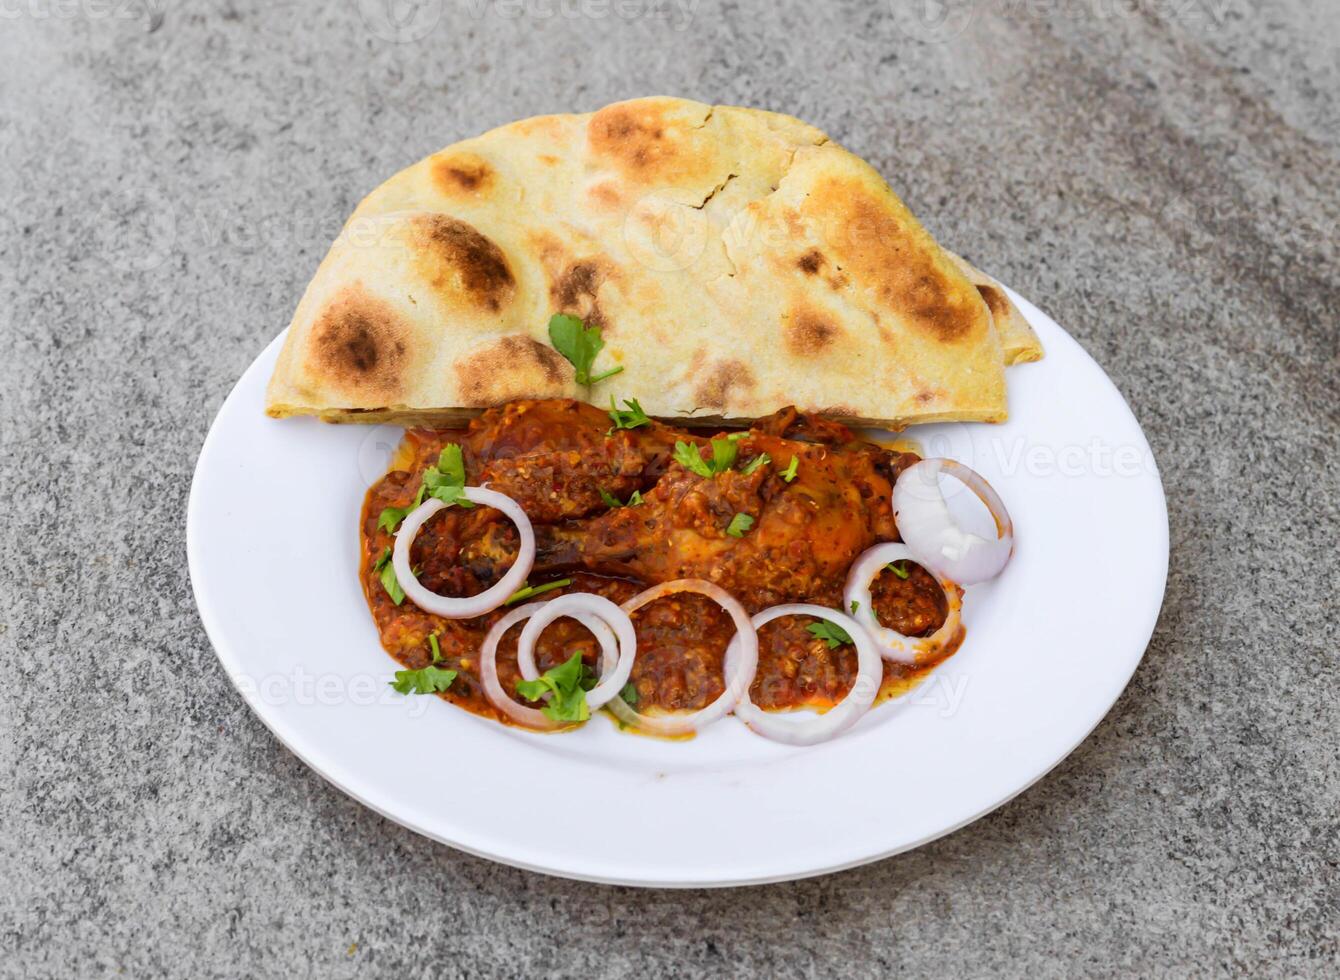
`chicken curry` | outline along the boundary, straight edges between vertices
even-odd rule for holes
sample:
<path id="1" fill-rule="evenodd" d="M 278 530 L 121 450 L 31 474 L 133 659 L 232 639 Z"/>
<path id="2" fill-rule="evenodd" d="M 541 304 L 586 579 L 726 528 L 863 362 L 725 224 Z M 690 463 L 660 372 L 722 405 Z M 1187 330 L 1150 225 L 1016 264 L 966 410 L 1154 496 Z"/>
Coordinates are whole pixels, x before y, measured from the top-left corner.
<path id="1" fill-rule="evenodd" d="M 652 585 L 679 579 L 705 579 L 730 592 L 751 615 L 782 602 L 842 608 L 844 580 L 853 561 L 877 543 L 900 541 L 891 506 L 893 483 L 919 457 L 864 441 L 844 425 L 784 409 L 743 431 L 706 436 L 646 418 L 634 402 L 607 412 L 575 400 L 516 401 L 483 413 L 464 430 L 409 429 L 389 472 L 368 490 L 361 516 L 360 580 L 384 647 L 416 679 L 429 670 L 447 682 L 422 688 L 478 714 L 507 721 L 484 694 L 479 651 L 489 628 L 521 600 L 583 591 L 623 603 Z M 473 619 L 448 619 L 425 612 L 405 598 L 388 563 L 397 520 L 421 503 L 445 450 L 458 454 L 465 483 L 503 493 L 523 509 L 533 525 L 535 556 L 527 584 L 503 606 Z M 735 629 L 723 608 L 702 595 L 683 591 L 657 599 L 632 614 L 638 653 L 621 699 L 647 714 L 701 709 L 723 693 L 723 657 Z M 846 696 L 857 673 L 857 652 L 843 631 L 812 617 L 791 615 L 758 629 L 758 666 L 748 695 L 763 710 L 826 709 Z M 497 583 L 517 558 L 518 529 L 494 508 L 468 505 L 444 508 L 423 524 L 409 550 L 415 576 L 424 587 L 443 596 L 471 596 Z M 910 637 L 926 637 L 944 625 L 949 599 L 936 577 L 911 560 L 889 563 L 870 586 L 873 611 L 880 623 Z M 546 627 L 534 646 L 538 670 L 553 671 L 576 657 L 593 677 L 600 645 L 588 628 L 564 617 Z M 959 647 L 960 628 L 930 656 L 905 664 L 885 659 L 879 699 L 897 695 Z M 497 677 L 509 695 L 523 682 L 517 661 L 518 623 L 496 646 Z"/>

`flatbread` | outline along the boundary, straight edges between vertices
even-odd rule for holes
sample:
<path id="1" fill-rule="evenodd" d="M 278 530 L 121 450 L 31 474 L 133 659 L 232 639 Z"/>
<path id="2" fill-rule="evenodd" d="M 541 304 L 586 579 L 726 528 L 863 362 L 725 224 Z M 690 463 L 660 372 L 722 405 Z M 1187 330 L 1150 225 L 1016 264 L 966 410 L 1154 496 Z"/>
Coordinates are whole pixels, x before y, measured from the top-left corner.
<path id="1" fill-rule="evenodd" d="M 1039 339 L 1026 319 L 1009 298 L 1001 283 L 982 272 L 960 256 L 946 249 L 945 253 L 953 260 L 960 270 L 976 287 L 991 311 L 1001 343 L 1006 365 L 1039 361 L 1043 356 L 1044 352 Z"/>
<path id="2" fill-rule="evenodd" d="M 536 116 L 448 147 L 391 178 L 359 204 L 300 301 L 268 390 L 267 412 L 276 417 L 310 413 L 328 420 L 447 425 L 514 398 L 569 397 L 607 406 L 611 398 L 637 398 L 649 414 L 692 424 L 758 418 L 786 405 L 859 424 L 891 426 L 946 419 L 1000 421 L 1007 415 L 1003 367 L 1020 347 L 1010 326 L 869 165 L 799 120 L 770 112 L 651 97 L 612 105 L 588 115 Z M 595 370 L 624 369 L 591 387 L 577 385 L 571 365 L 550 346 L 546 326 L 555 312 L 572 313 L 601 328 L 606 343 Z"/>

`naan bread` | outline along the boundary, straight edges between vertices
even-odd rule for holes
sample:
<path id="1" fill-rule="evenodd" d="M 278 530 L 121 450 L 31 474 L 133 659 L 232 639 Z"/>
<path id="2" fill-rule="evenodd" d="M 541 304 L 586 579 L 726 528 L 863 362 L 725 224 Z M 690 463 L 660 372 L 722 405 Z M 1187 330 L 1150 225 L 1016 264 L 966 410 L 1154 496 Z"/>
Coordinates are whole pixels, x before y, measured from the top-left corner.
<path id="1" fill-rule="evenodd" d="M 1043 348 L 1032 327 L 1008 297 L 1003 286 L 996 280 L 982 272 L 958 255 L 946 249 L 945 252 L 964 274 L 976 287 L 991 311 L 1001 342 L 1006 365 L 1037 361 L 1043 357 Z"/>
<path id="2" fill-rule="evenodd" d="M 570 397 L 599 404 L 635 396 L 649 414 L 693 424 L 762 417 L 786 405 L 855 423 L 891 426 L 946 419 L 1000 421 L 1006 417 L 1004 366 L 1038 347 L 1022 318 L 1013 324 L 1010 304 L 993 309 L 955 257 L 942 250 L 871 167 L 812 127 L 782 114 L 651 97 L 612 105 L 592 114 L 535 117 L 451 146 L 392 177 L 361 203 L 317 271 L 296 312 L 268 390 L 268 414 L 312 414 L 333 421 L 450 424 L 513 398 Z M 548 344 L 547 323 L 559 311 L 601 327 L 606 345 L 596 361 L 595 374 L 621 365 L 623 371 L 589 388 L 575 384 L 572 366 Z"/>

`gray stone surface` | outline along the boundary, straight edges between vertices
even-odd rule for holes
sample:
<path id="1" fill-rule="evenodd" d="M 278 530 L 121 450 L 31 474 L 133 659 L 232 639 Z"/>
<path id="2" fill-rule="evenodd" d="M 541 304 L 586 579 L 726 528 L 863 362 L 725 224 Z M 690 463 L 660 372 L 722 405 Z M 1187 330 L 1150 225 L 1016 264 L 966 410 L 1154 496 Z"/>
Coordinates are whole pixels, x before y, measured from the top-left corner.
<path id="1" fill-rule="evenodd" d="M 0 6 L 0 423 L 5 520 L 0 543 L 0 974 L 11 976 L 698 975 L 805 976 L 1334 975 L 1338 967 L 1337 520 L 1340 120 L 1340 19 L 1331 0 L 951 0 L 929 24 L 909 5 L 617 0 L 427 0 L 394 26 L 377 2 L 13 0 Z M 956 834 L 904 856 L 820 880 L 727 892 L 649 892 L 569 883 L 489 864 L 423 840 L 348 800 L 280 747 L 229 686 L 198 623 L 187 580 L 183 521 L 193 463 L 210 421 L 234 379 L 284 323 L 334 230 L 362 192 L 435 147 L 514 118 L 658 92 L 786 110 L 812 121 L 875 162 L 939 236 L 1054 313 L 1108 370 L 1147 429 L 1168 487 L 1173 552 L 1165 608 L 1146 659 L 1110 716 L 1059 769 L 1003 809 Z"/>

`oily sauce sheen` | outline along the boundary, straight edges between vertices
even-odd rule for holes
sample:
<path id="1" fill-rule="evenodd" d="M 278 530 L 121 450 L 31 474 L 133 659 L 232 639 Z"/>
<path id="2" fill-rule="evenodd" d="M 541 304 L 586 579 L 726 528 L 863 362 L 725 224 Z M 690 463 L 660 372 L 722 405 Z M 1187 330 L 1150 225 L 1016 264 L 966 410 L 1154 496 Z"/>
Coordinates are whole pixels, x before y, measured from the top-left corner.
<path id="1" fill-rule="evenodd" d="M 724 587 L 752 614 L 781 602 L 810 602 L 839 609 L 847 567 L 864 549 L 884 541 L 898 541 L 888 497 L 898 472 L 919 458 L 862 441 L 843 425 L 784 411 L 759 422 L 735 442 L 739 453 L 731 471 L 704 478 L 673 460 L 676 441 L 708 448 L 708 437 L 654 422 L 632 429 L 611 430 L 609 414 L 580 402 L 551 400 L 514 402 L 484 414 L 464 430 L 409 430 L 390 470 L 368 491 L 361 516 L 361 581 L 384 647 L 404 668 L 419 669 L 431 663 L 428 636 L 436 633 L 442 658 L 436 665 L 459 672 L 444 698 L 480 715 L 504 720 L 488 703 L 479 680 L 479 651 L 488 629 L 508 608 L 470 620 L 449 620 L 420 611 L 408 598 L 397 606 L 383 587 L 375 564 L 395 538 L 377 525 L 383 508 L 410 506 L 427 469 L 448 442 L 462 445 L 469 485 L 486 485 L 518 501 L 536 528 L 537 554 L 531 586 L 570 577 L 572 585 L 544 594 L 546 599 L 571 591 L 592 592 L 621 604 L 654 583 L 687 577 L 705 578 Z M 703 708 L 723 691 L 723 654 L 735 628 L 727 613 L 706 597 L 684 592 L 662 598 L 632 614 L 639 647 L 632 674 L 641 713 Z M 491 508 L 448 508 L 425 523 L 410 552 L 422 585 L 442 595 L 466 596 L 489 588 L 510 566 L 519 542 L 511 523 Z M 759 630 L 760 662 L 750 697 L 764 709 L 826 708 L 845 696 L 856 674 L 856 653 L 850 644 L 833 649 L 807 631 L 811 617 L 787 617 Z M 871 588 L 879 621 L 907 635 L 930 635 L 945 621 L 947 601 L 932 575 L 907 562 L 905 579 L 886 568 Z M 547 627 L 537 643 L 536 663 L 543 672 L 578 652 L 595 669 L 599 649 L 591 632 L 566 617 Z M 911 667 L 885 662 L 881 700 L 904 692 L 961 644 L 962 633 L 927 662 Z M 520 623 L 503 636 L 496 661 L 503 689 L 515 690 Z M 724 531 L 739 512 L 755 517 L 754 525 L 738 539 Z M 624 502 L 637 490 L 644 502 L 613 509 L 600 490 Z M 794 481 L 781 476 L 793 456 L 799 459 Z M 746 475 L 741 471 L 764 452 L 770 459 Z"/>

